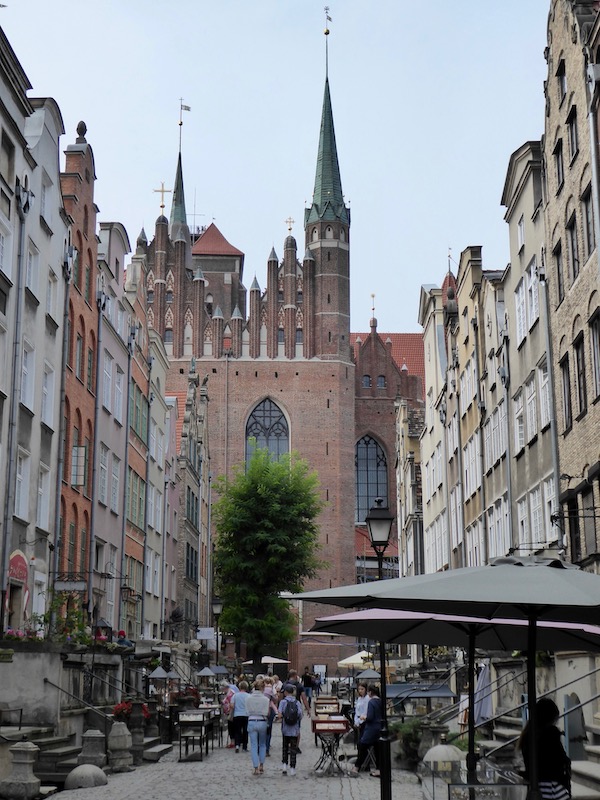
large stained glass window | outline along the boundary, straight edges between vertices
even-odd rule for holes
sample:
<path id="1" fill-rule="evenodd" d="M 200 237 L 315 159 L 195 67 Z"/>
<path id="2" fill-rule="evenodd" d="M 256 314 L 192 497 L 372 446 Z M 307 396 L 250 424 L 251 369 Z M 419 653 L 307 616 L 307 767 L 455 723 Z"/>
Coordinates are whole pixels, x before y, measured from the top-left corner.
<path id="1" fill-rule="evenodd" d="M 369 510 L 373 505 L 376 498 L 382 498 L 384 507 L 388 505 L 387 461 L 384 451 L 375 439 L 367 435 L 362 438 L 357 442 L 355 452 L 356 490 L 356 498 L 355 521 L 359 523 L 364 523 Z"/>
<path id="2" fill-rule="evenodd" d="M 289 430 L 287 421 L 281 409 L 271 400 L 267 398 L 254 408 L 248 420 L 246 427 L 246 462 L 250 460 L 255 447 L 268 449 L 273 456 L 277 458 L 284 454 L 289 453 Z"/>

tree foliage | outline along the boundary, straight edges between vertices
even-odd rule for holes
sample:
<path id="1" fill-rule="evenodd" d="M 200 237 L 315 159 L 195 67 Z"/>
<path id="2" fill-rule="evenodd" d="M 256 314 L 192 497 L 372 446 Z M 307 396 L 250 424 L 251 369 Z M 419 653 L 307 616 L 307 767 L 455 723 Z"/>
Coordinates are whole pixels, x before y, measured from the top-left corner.
<path id="1" fill-rule="evenodd" d="M 290 639 L 294 630 L 294 619 L 287 601 L 279 596 L 281 592 L 300 592 L 306 579 L 314 577 L 323 565 L 318 558 L 318 527 L 315 521 L 322 507 L 317 473 L 309 470 L 307 463 L 294 454 L 274 460 L 268 450 L 256 448 L 249 463 L 236 467 L 233 480 L 218 479 L 215 486 L 220 497 L 213 509 L 217 532 L 214 559 L 216 589 L 224 603 L 220 623 L 222 629 L 245 641 L 253 658 L 270 647 L 277 648 Z"/>

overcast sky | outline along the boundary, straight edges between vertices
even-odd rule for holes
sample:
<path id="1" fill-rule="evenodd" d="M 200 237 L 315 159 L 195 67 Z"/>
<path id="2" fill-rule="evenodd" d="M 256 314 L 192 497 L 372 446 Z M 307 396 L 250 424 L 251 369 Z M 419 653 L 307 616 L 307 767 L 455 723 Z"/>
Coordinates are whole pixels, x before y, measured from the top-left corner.
<path id="1" fill-rule="evenodd" d="M 160 206 L 159 184 L 173 188 L 178 149 L 180 97 L 192 110 L 184 113 L 182 149 L 186 203 L 190 224 L 205 225 L 213 220 L 227 239 L 245 253 L 244 284 L 249 287 L 255 274 L 265 289 L 267 257 L 273 245 L 281 258 L 287 229 L 284 221 L 291 215 L 300 258 L 304 254 L 303 209 L 312 196 L 325 72 L 324 1 L 318 0 L 5 0 L 0 22 L 33 86 L 30 96 L 53 96 L 61 108 L 66 132 L 60 149 L 75 140 L 78 120 L 84 119 L 95 156 L 99 220 L 123 222 L 133 247 L 142 225 L 151 240 Z M 427 0 L 330 0 L 329 75 L 343 190 L 351 208 L 351 327 L 354 332 L 368 330 L 373 292 L 379 331 L 420 331 L 417 319 L 421 283 L 442 283 L 450 246 L 455 260 L 468 245 L 483 245 L 484 268 L 499 269 L 509 261 L 507 230 L 500 201 L 510 153 L 543 133 L 546 26 L 549 0 Z"/>

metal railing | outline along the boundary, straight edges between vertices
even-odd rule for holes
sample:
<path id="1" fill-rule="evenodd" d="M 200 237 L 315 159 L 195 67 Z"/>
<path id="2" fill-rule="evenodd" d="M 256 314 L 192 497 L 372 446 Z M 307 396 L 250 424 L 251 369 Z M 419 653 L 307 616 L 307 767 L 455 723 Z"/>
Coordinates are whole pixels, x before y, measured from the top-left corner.
<path id="1" fill-rule="evenodd" d="M 108 736 L 109 730 L 107 730 L 108 722 L 112 723 L 112 716 L 107 715 L 95 706 L 79 697 L 79 696 L 67 690 L 50 680 L 49 678 L 45 677 L 43 683 L 48 684 L 57 689 L 61 692 L 78 701 L 83 706 L 91 710 L 102 719 L 104 726 L 105 749 L 108 751 Z"/>

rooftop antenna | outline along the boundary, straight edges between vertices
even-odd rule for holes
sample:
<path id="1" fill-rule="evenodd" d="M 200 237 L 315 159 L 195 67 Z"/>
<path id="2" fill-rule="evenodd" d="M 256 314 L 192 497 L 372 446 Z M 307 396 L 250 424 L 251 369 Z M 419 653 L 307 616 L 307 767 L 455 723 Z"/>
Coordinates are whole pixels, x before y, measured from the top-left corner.
<path id="1" fill-rule="evenodd" d="M 376 317 L 375 316 L 375 294 L 373 293 L 371 293 L 371 301 L 372 305 L 371 309 L 372 313 L 372 318 Z"/>
<path id="2" fill-rule="evenodd" d="M 183 104 L 183 99 L 181 96 L 180 101 L 179 128 L 179 151 L 181 154 L 182 138 L 183 115 L 183 111 L 191 112 L 191 106 Z"/>
<path id="3" fill-rule="evenodd" d="M 329 36 L 330 30 L 327 24 L 333 20 L 329 14 L 329 6 L 325 6 L 324 9 L 326 21 L 325 23 L 324 34 L 326 38 L 326 80 L 328 77 L 328 41 L 327 37 Z"/>

